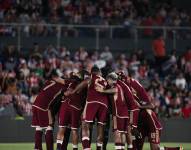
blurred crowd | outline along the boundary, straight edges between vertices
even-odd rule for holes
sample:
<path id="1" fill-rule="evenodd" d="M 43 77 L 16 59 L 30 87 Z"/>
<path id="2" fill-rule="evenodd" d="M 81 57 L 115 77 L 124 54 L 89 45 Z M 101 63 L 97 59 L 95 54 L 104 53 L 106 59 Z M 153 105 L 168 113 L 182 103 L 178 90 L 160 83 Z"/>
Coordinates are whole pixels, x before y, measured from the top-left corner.
<path id="1" fill-rule="evenodd" d="M 59 23 L 64 24 L 80 24 L 101 25 L 105 25 L 106 27 L 109 25 L 123 25 L 130 28 L 130 33 L 132 29 L 131 29 L 134 25 L 151 26 L 173 26 L 178 27 L 191 25 L 191 18 L 190 11 L 183 9 L 179 9 L 168 1 L 157 1 L 153 2 L 150 0 L 46 0 L 0 0 L 0 22 L 13 23 L 11 22 L 28 23 L 36 24 L 33 26 L 24 26 L 22 29 L 27 36 L 32 35 L 50 35 L 55 34 L 59 31 L 58 27 L 46 26 L 45 23 L 50 23 L 55 24 Z M 83 31 L 87 35 L 92 30 L 88 31 L 79 28 L 68 27 L 61 29 L 64 36 L 72 35 L 73 36 L 78 36 Z M 10 35 L 15 36 L 17 29 L 12 27 L 0 26 L 0 34 Z M 148 37 L 153 35 L 153 29 L 147 28 L 142 32 Z M 187 31 L 179 31 L 184 38 L 188 38 L 191 37 L 191 33 Z M 120 34 L 125 33 L 119 30 Z M 106 30 L 104 27 L 100 30 Z"/>
<path id="2" fill-rule="evenodd" d="M 150 0 L 47 0 L 49 1 L 41 0 L 7 0 L 5 1 L 0 1 L 0 20 L 6 22 L 44 22 L 48 21 L 54 23 L 63 22 L 61 23 L 78 24 L 132 24 L 130 23 L 137 24 L 161 25 L 184 26 L 190 26 L 190 13 L 185 10 L 178 9 L 174 6 L 168 1 L 158 1 L 154 3 Z"/>
<path id="3" fill-rule="evenodd" d="M 58 49 L 51 45 L 49 45 L 45 48 L 39 47 L 38 43 L 34 43 L 33 47 L 29 52 L 27 56 L 24 56 L 16 50 L 15 45 L 9 45 L 1 50 L 0 59 L 0 112 L 5 111 L 7 106 L 11 105 L 15 108 L 16 114 L 21 116 L 26 115 L 31 115 L 31 104 L 37 95 L 45 80 L 49 78 L 51 71 L 55 69 L 60 76 L 67 77 L 69 76 L 70 72 L 76 72 L 82 69 L 90 70 L 93 65 L 99 66 L 102 70 L 104 76 L 111 71 L 118 71 L 122 70 L 127 74 L 140 81 L 146 89 L 156 107 L 157 114 L 162 117 L 183 116 L 186 118 L 190 117 L 191 113 L 191 48 L 188 47 L 182 56 L 176 54 L 176 50 L 173 50 L 160 65 L 155 63 L 157 60 L 148 59 L 145 55 L 144 50 L 138 49 L 131 54 L 125 53 L 117 55 L 110 51 L 110 47 L 106 46 L 103 50 L 98 51 L 92 50 L 88 50 L 82 47 L 75 51 L 71 51 L 64 46 Z"/>

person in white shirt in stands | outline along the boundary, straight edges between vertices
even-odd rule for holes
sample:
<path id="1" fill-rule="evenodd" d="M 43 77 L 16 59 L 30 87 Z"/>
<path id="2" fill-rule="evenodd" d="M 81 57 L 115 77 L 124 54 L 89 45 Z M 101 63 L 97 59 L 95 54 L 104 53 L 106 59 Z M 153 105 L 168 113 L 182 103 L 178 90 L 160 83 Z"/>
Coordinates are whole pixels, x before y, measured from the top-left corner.
<path id="1" fill-rule="evenodd" d="M 184 89 L 186 88 L 186 80 L 183 75 L 181 72 L 175 80 L 175 82 L 176 86 L 183 90 Z"/>

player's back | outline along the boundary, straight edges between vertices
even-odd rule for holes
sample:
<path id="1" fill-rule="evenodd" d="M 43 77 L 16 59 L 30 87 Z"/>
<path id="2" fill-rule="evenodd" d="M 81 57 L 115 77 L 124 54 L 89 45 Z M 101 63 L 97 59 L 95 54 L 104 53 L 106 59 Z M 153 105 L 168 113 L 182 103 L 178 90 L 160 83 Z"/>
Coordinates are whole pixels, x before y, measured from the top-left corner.
<path id="1" fill-rule="evenodd" d="M 151 103 L 151 100 L 148 95 L 145 89 L 144 88 L 137 80 L 130 78 L 129 80 L 129 84 L 133 93 L 134 93 L 134 96 L 137 101 L 138 102 L 142 105 L 148 104 Z M 152 124 L 158 129 L 162 129 L 162 127 L 158 118 L 157 117 L 155 112 L 151 109 L 143 109 L 140 113 L 139 118 L 144 120 L 147 116 L 147 115 L 152 118 L 148 121 L 145 120 L 145 122 Z"/>
<path id="2" fill-rule="evenodd" d="M 136 80 L 132 78 L 128 77 L 127 77 L 125 81 L 123 82 L 129 86 L 129 88 L 130 88 L 135 100 L 139 103 L 141 104 L 144 103 L 150 103 L 150 100 L 145 89 L 144 88 L 139 82 L 139 81 Z"/>
<path id="3" fill-rule="evenodd" d="M 47 110 L 55 98 L 61 93 L 62 89 L 63 87 L 64 89 L 64 85 L 53 80 L 47 80 L 44 86 L 41 90 L 37 97 L 36 98 L 33 104 L 33 106 L 44 110 Z"/>
<path id="4" fill-rule="evenodd" d="M 65 100 L 69 103 L 68 104 L 77 109 L 80 110 L 82 109 L 85 103 L 86 97 L 87 89 L 84 89 L 78 92 L 74 92 L 76 93 L 70 95 L 66 97 L 65 96 Z M 70 90 L 70 89 L 72 90 L 76 88 L 76 86 L 80 83 L 77 81 L 72 81 L 69 85 L 68 89 Z"/>
<path id="5" fill-rule="evenodd" d="M 87 97 L 87 101 L 89 102 L 93 102 L 102 104 L 108 106 L 108 98 L 106 94 L 101 93 L 97 91 L 96 92 L 96 87 L 100 87 L 105 89 L 107 85 L 107 84 L 106 80 L 102 77 L 98 75 L 92 74 L 89 85 L 88 90 Z"/>
<path id="6" fill-rule="evenodd" d="M 133 94 L 129 86 L 124 83 L 123 81 L 119 80 L 117 82 L 121 87 L 123 90 L 125 94 L 126 104 L 127 102 L 128 107 L 130 110 L 134 110 L 139 108 L 138 104 L 136 103 L 134 98 L 133 95 Z"/>

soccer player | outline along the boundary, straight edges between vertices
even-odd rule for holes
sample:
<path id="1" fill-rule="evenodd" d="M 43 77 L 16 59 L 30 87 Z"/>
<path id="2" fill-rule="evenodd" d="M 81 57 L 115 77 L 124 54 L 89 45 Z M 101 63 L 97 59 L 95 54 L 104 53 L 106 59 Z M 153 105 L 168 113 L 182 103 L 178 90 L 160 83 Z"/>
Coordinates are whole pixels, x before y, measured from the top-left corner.
<path id="1" fill-rule="evenodd" d="M 136 138 L 136 139 L 133 143 L 133 149 L 136 150 L 142 150 L 145 138 L 147 136 L 150 143 L 150 146 L 151 150 L 160 150 L 160 138 L 162 127 L 158 118 L 153 110 L 154 106 L 151 101 L 151 98 L 148 96 L 146 91 L 142 85 L 136 80 L 127 76 L 125 76 L 122 72 L 118 74 L 120 74 L 122 81 L 127 84 L 130 88 L 134 95 L 134 97 L 141 106 L 139 107 L 142 109 L 139 114 L 139 118 L 138 129 L 141 134 L 142 138 Z M 164 147 L 161 149 L 168 150 L 179 150 L 182 148 L 180 147 L 172 148 Z"/>
<path id="2" fill-rule="evenodd" d="M 124 134 L 123 136 L 124 138 L 123 143 L 125 143 L 125 139 L 127 140 L 128 148 L 129 150 L 132 149 L 133 146 L 132 143 L 131 128 L 133 132 L 137 134 L 137 130 L 135 130 L 137 126 L 138 121 L 139 109 L 140 111 L 139 106 L 139 105 L 136 101 L 135 99 L 134 101 L 133 95 L 129 87 L 122 81 L 118 79 L 117 81 L 117 85 L 118 84 L 122 87 L 122 91 L 123 90 L 125 94 L 124 94 L 127 105 L 128 106 L 130 120 L 130 124 L 128 128 L 126 136 L 127 136 L 126 138 Z M 107 141 L 109 133 L 110 121 L 110 115 L 108 115 L 108 118 L 106 123 L 107 127 L 106 129 L 105 127 L 104 134 L 104 138 L 103 149 L 106 150 L 107 145 Z"/>
<path id="3" fill-rule="evenodd" d="M 93 122 L 97 119 L 97 150 L 101 150 L 103 146 L 103 141 L 104 127 L 108 111 L 108 99 L 107 95 L 101 93 L 96 91 L 96 87 L 99 87 L 106 88 L 107 84 L 106 80 L 101 76 L 101 71 L 97 66 L 93 66 L 91 70 L 91 78 L 85 80 L 76 87 L 71 93 L 73 93 L 77 92 L 82 89 L 88 87 L 87 93 L 87 97 L 85 107 L 83 112 L 82 121 L 82 145 L 84 150 L 89 150 L 91 149 L 90 136 L 90 130 Z"/>
<path id="4" fill-rule="evenodd" d="M 123 142 L 123 134 L 127 132 L 129 123 L 129 116 L 128 109 L 125 98 L 125 94 L 123 89 L 119 83 L 117 83 L 118 78 L 117 74 L 114 73 L 110 73 L 107 77 L 107 81 L 110 87 L 109 89 L 106 89 L 102 87 L 96 87 L 96 90 L 101 93 L 108 94 L 112 94 L 112 109 L 113 127 L 114 132 L 115 148 L 117 150 L 124 150 L 125 148 L 125 146 Z"/>
<path id="5" fill-rule="evenodd" d="M 133 149 L 132 140 L 132 138 L 131 129 L 133 133 L 137 135 L 135 136 L 140 136 L 137 133 L 138 116 L 139 114 L 140 108 L 139 108 L 140 106 L 134 98 L 132 93 L 129 87 L 122 81 L 118 79 L 117 82 L 122 88 L 122 90 L 123 90 L 125 94 L 124 94 L 127 106 L 128 106 L 129 114 L 129 120 L 130 126 L 129 124 L 126 136 L 126 140 L 128 145 L 128 150 L 129 150 Z M 125 135 L 124 137 L 124 142 L 125 140 Z"/>
<path id="6" fill-rule="evenodd" d="M 35 145 L 34 149 L 37 150 L 42 150 L 42 139 L 43 129 L 45 129 L 45 138 L 47 149 L 48 150 L 53 150 L 53 117 L 51 111 L 51 106 L 57 96 L 61 94 L 62 89 L 66 90 L 65 86 L 66 88 L 65 80 L 59 77 L 58 76 L 56 72 L 57 71 L 52 71 L 51 75 L 51 79 L 46 81 L 45 85 L 44 86 L 36 98 L 32 106 L 32 110 L 33 114 L 32 119 L 32 124 L 31 126 L 36 128 L 35 135 Z"/>
<path id="7" fill-rule="evenodd" d="M 81 115 L 85 101 L 86 97 L 86 90 L 84 89 L 80 91 L 70 95 L 64 97 L 59 114 L 59 130 L 57 136 L 57 150 L 61 150 L 62 148 L 62 144 L 66 137 L 64 136 L 68 129 L 68 127 L 70 127 L 72 131 L 72 136 L 73 150 L 77 150 L 78 148 L 78 129 L 80 125 Z M 73 77 L 74 80 L 69 83 L 69 85 L 68 90 L 73 90 L 82 80 L 82 78 L 80 78 L 79 74 L 73 75 Z"/>

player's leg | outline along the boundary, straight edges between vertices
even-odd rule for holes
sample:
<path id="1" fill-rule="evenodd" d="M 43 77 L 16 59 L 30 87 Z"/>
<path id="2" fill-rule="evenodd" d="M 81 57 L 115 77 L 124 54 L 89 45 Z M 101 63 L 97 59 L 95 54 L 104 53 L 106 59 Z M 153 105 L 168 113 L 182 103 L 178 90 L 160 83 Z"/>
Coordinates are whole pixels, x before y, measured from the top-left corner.
<path id="1" fill-rule="evenodd" d="M 142 124 L 139 123 L 137 129 L 136 127 L 136 131 L 135 129 L 131 129 L 132 134 L 132 138 L 133 150 L 142 150 L 143 148 L 144 143 L 147 131 L 147 127 L 146 129 Z"/>
<path id="2" fill-rule="evenodd" d="M 39 116 L 38 111 L 38 109 L 34 107 L 32 107 L 33 116 L 32 117 L 32 125 L 30 126 L 35 127 L 35 138 L 34 136 L 35 140 L 34 139 L 35 144 L 34 149 L 37 150 L 42 150 L 42 142 L 43 128 L 40 127 L 39 117 L 37 116 Z"/>
<path id="3" fill-rule="evenodd" d="M 98 105 L 93 103 L 89 103 L 87 101 L 83 112 L 82 130 L 82 143 L 83 149 L 90 149 L 91 145 L 90 140 L 90 132 L 91 124 L 91 122 L 92 124 L 95 119 L 96 114 L 98 107 Z"/>
<path id="4" fill-rule="evenodd" d="M 41 127 L 36 127 L 35 134 L 35 145 L 34 149 L 37 150 L 42 150 L 42 138 L 43 132 Z"/>
<path id="5" fill-rule="evenodd" d="M 103 146 L 103 150 L 106 150 L 107 149 L 107 145 L 109 137 L 110 125 L 110 115 L 108 112 L 108 115 L 104 129 L 104 133 Z"/>
<path id="6" fill-rule="evenodd" d="M 82 146 L 84 150 L 90 150 L 90 123 L 83 121 L 82 124 Z"/>
<path id="7" fill-rule="evenodd" d="M 57 134 L 57 150 L 61 150 L 62 149 L 62 145 L 65 138 L 65 136 L 64 138 L 65 132 L 67 128 L 65 127 L 59 127 L 59 130 Z"/>
<path id="8" fill-rule="evenodd" d="M 133 150 L 143 150 L 144 140 L 145 140 L 145 136 L 142 136 L 142 138 L 133 138 Z M 134 137 L 134 136 L 133 135 L 133 137 Z"/>
<path id="9" fill-rule="evenodd" d="M 53 144 L 54 146 L 53 142 L 54 144 L 53 135 L 53 127 L 52 126 L 48 126 L 48 128 L 46 128 L 45 133 L 45 138 L 47 150 L 53 150 Z"/>
<path id="10" fill-rule="evenodd" d="M 123 137 L 123 135 L 121 134 L 125 133 L 126 128 L 125 130 L 124 127 L 124 121 L 119 118 L 115 116 L 113 116 L 113 127 L 114 135 L 115 149 L 118 150 L 124 150 Z"/>
<path id="11" fill-rule="evenodd" d="M 98 122 L 97 127 L 97 150 L 101 150 L 103 149 L 104 133 L 104 129 L 105 125 L 108 115 L 108 108 L 100 104 L 99 105 L 99 109 L 97 111 L 97 118 Z"/>
<path id="12" fill-rule="evenodd" d="M 69 141 L 71 129 L 67 127 L 66 127 L 64 135 L 64 139 L 62 145 L 61 150 L 67 150 L 67 148 Z"/>
<path id="13" fill-rule="evenodd" d="M 99 123 L 97 125 L 97 150 L 102 150 L 103 145 L 104 131 L 104 125 Z"/>
<path id="14" fill-rule="evenodd" d="M 53 150 L 54 148 L 52 147 L 54 147 L 53 132 L 53 118 L 51 112 L 52 111 L 48 111 L 49 126 L 46 128 L 45 133 L 45 138 L 47 150 Z"/>
<path id="15" fill-rule="evenodd" d="M 66 142 L 68 138 L 68 136 L 66 137 L 64 136 L 68 134 L 66 133 L 71 130 L 68 130 L 68 126 L 70 123 L 70 116 L 71 116 L 68 108 L 68 104 L 64 102 L 63 102 L 60 109 L 59 116 L 59 129 L 57 135 L 57 150 L 65 149 L 63 150 L 67 149 L 67 142 Z"/>
<path id="16" fill-rule="evenodd" d="M 115 146 L 115 150 L 123 150 L 122 145 L 122 134 L 116 130 L 115 132 L 114 130 L 114 138 Z"/>
<path id="17" fill-rule="evenodd" d="M 125 133 L 122 133 L 122 149 L 125 149 L 125 145 L 127 140 L 126 137 L 127 133 L 123 132 Z"/>
<path id="18" fill-rule="evenodd" d="M 131 131 L 131 127 L 129 126 L 128 125 L 126 137 L 127 148 L 128 150 L 132 150 L 133 148 L 133 143 Z"/>
<path id="19" fill-rule="evenodd" d="M 72 144 L 73 150 L 78 150 L 78 130 L 76 129 L 72 129 Z"/>
<path id="20" fill-rule="evenodd" d="M 81 110 L 78 110 L 72 107 L 70 107 L 72 113 L 71 122 L 72 136 L 72 142 L 73 150 L 78 150 L 78 138 L 79 140 L 78 134 L 78 130 L 80 126 L 81 122 Z"/>

